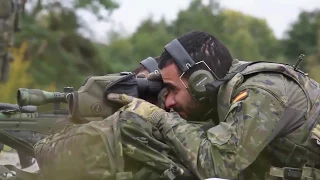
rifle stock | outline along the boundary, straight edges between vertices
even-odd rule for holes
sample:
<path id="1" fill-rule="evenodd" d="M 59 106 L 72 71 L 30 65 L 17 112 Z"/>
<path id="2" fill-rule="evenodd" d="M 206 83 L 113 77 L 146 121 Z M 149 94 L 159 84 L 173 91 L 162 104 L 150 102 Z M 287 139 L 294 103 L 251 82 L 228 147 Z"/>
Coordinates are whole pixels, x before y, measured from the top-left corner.
<path id="1" fill-rule="evenodd" d="M 36 113 L 38 112 L 30 113 L 22 113 L 18 111 L 17 112 L 3 111 L 0 115 L 0 129 L 2 130 L 23 131 L 29 131 L 36 132 L 47 135 L 58 131 L 64 128 L 67 122 L 64 123 L 63 121 L 67 121 L 67 115 L 61 114 L 54 114 Z"/>
<path id="2" fill-rule="evenodd" d="M 66 103 L 65 99 L 67 94 L 74 89 L 71 87 L 65 87 L 63 93 L 57 92 L 49 92 L 36 89 L 19 89 L 17 98 L 18 104 L 0 103 L 0 131 L 2 135 L 0 138 L 0 142 L 12 147 L 17 150 L 23 152 L 23 145 L 21 148 L 21 142 L 26 142 L 32 145 L 41 139 L 46 136 L 57 132 L 61 130 L 69 124 L 68 117 L 68 109 L 60 109 L 60 103 Z M 48 104 L 53 102 L 53 112 L 47 113 L 39 113 L 36 105 L 41 105 Z"/>

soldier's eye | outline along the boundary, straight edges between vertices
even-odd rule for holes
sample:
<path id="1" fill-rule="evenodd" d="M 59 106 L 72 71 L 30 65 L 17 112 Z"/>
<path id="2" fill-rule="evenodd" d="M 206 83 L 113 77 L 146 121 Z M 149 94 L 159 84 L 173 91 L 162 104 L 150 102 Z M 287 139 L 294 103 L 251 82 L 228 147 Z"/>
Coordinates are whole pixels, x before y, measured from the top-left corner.
<path id="1" fill-rule="evenodd" d="M 177 93 L 178 89 L 176 86 L 170 83 L 167 83 L 166 86 L 167 90 L 173 93 Z"/>

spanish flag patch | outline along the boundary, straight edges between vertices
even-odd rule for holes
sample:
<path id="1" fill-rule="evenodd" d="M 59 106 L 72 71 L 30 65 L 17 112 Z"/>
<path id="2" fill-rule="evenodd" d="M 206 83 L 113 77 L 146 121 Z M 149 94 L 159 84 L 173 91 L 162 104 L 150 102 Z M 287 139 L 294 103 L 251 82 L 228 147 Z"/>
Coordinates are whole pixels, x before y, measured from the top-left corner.
<path id="1" fill-rule="evenodd" d="M 245 90 L 241 92 L 233 99 L 232 103 L 234 103 L 242 100 L 248 97 L 248 93 L 247 90 Z"/>

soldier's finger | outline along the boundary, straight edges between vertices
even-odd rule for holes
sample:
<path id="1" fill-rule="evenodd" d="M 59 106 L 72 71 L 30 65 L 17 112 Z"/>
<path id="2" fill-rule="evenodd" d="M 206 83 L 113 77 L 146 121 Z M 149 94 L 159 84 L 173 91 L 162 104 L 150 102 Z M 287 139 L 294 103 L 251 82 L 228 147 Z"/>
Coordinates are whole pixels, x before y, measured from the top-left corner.
<path id="1" fill-rule="evenodd" d="M 107 99 L 114 102 L 124 105 L 128 104 L 133 101 L 134 97 L 126 95 L 127 94 L 121 94 L 111 93 L 107 95 Z"/>
<path id="2" fill-rule="evenodd" d="M 146 75 L 142 73 L 139 73 L 139 75 L 138 73 L 136 77 L 139 78 L 146 78 Z"/>
<path id="3" fill-rule="evenodd" d="M 157 73 L 154 72 L 150 73 L 147 77 L 147 79 L 152 80 L 162 80 L 162 77 L 160 73 Z"/>

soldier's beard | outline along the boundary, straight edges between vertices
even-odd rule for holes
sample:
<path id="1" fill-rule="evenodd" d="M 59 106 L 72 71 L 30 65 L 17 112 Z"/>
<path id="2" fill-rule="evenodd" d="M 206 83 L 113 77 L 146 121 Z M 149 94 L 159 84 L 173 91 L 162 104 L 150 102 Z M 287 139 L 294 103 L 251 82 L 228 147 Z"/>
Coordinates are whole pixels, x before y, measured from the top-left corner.
<path id="1" fill-rule="evenodd" d="M 172 109 L 177 112 L 181 117 L 188 121 L 205 121 L 208 120 L 203 118 L 205 118 L 204 115 L 209 111 L 210 107 L 207 107 L 211 105 L 207 104 L 201 104 L 193 100 L 190 103 L 189 101 L 185 107 L 176 107 Z"/>

